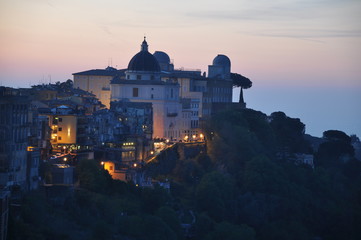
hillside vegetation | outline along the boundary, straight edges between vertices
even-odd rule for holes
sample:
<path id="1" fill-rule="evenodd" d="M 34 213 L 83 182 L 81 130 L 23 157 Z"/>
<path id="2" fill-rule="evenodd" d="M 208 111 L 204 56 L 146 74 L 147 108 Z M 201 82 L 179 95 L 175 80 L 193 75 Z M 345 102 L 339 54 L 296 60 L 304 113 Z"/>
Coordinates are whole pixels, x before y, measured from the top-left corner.
<path id="1" fill-rule="evenodd" d="M 330 239 L 361 239 L 361 162 L 354 157 L 354 150 L 347 135 L 339 131 L 326 131 L 322 143 L 315 149 L 305 139 L 305 125 L 298 119 L 287 117 L 283 112 L 276 112 L 269 116 L 257 111 L 246 109 L 238 111 L 226 111 L 215 116 L 203 127 L 206 138 L 206 146 L 194 152 L 184 144 L 179 144 L 145 167 L 145 171 L 153 177 L 161 180 L 168 179 L 171 183 L 170 193 L 160 187 L 141 189 L 131 184 L 112 180 L 107 172 L 101 169 L 92 161 L 81 162 L 77 168 L 81 188 L 67 194 L 62 203 L 54 204 L 44 191 L 33 192 L 24 199 L 20 213 L 17 217 L 11 216 L 9 236 L 14 239 L 196 239 L 216 240 L 221 239 L 270 240 L 295 239 L 303 240 Z M 297 161 L 297 157 L 303 154 L 314 155 L 314 166 Z M 188 226 L 187 234 L 182 230 Z"/>

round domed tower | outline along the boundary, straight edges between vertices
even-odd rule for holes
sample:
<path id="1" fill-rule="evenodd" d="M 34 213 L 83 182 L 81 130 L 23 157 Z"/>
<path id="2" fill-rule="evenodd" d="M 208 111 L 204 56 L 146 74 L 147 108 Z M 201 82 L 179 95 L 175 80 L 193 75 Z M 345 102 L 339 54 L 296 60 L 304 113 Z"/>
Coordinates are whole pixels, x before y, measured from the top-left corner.
<path id="1" fill-rule="evenodd" d="M 172 71 L 174 70 L 174 66 L 171 62 L 170 58 L 168 54 L 162 51 L 156 51 L 153 55 L 157 60 L 159 64 L 162 71 Z"/>
<path id="2" fill-rule="evenodd" d="M 148 45 L 146 40 L 144 36 L 144 39 L 141 45 L 141 51 L 136 54 L 130 61 L 126 72 L 126 79 L 129 80 L 160 80 L 160 73 L 161 69 L 159 64 L 157 60 L 148 50 Z"/>
<path id="3" fill-rule="evenodd" d="M 214 58 L 213 63 L 213 65 L 217 66 L 221 66 L 230 68 L 231 64 L 230 59 L 225 55 L 219 54 Z"/>
<path id="4" fill-rule="evenodd" d="M 231 62 L 229 58 L 225 55 L 221 54 L 218 54 L 213 60 L 212 66 L 211 64 L 209 67 L 209 77 L 217 77 L 226 79 L 230 78 L 231 66 Z"/>
<path id="5" fill-rule="evenodd" d="M 154 51 L 156 52 L 152 55 L 158 60 L 159 63 L 164 63 L 169 64 L 170 62 L 170 58 L 167 53 L 166 53 L 162 51 Z"/>

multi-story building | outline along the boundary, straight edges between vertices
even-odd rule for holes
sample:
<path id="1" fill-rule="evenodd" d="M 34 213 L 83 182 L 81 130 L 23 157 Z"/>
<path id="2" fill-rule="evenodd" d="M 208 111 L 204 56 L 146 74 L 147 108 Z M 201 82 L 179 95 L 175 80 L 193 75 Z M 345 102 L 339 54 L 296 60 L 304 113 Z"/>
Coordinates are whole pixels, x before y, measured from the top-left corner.
<path id="1" fill-rule="evenodd" d="M 111 110 L 105 109 L 94 113 L 91 129 L 92 128 L 95 145 L 99 151 L 101 151 L 103 156 L 97 156 L 98 159 L 120 162 L 124 164 L 128 164 L 141 161 L 147 158 L 153 149 L 152 144 L 152 105 L 149 103 L 140 103 L 124 101 L 119 101 L 115 102 L 111 102 Z"/>
<path id="2" fill-rule="evenodd" d="M 148 43 L 144 40 L 141 46 L 141 51 L 134 56 L 130 61 L 127 69 L 125 72 L 125 79 L 114 79 L 111 83 L 111 101 L 126 99 L 131 102 L 136 102 L 151 103 L 153 111 L 153 138 L 180 139 L 180 121 L 181 105 L 179 101 L 179 84 L 174 82 L 161 80 L 161 70 L 158 61 L 153 55 L 148 52 Z"/>
<path id="3" fill-rule="evenodd" d="M 30 102 L 28 97 L 24 96 L 20 96 L 12 89 L 1 87 L 0 92 L 0 186 L 4 187 L 16 185 L 20 186 L 22 188 L 26 188 L 27 158 L 28 137 L 30 132 L 29 123 L 29 114 Z"/>
<path id="4" fill-rule="evenodd" d="M 4 240 L 8 239 L 7 236 L 8 225 L 9 209 L 10 196 L 10 192 L 5 190 L 6 191 L 0 190 L 0 240 Z"/>
<path id="5" fill-rule="evenodd" d="M 110 86 L 110 82 L 115 78 L 119 78 L 125 76 L 124 70 L 118 70 L 112 67 L 108 67 L 105 69 L 97 69 L 80 72 L 73 74 L 74 78 L 74 88 L 79 88 L 92 93 L 108 108 L 110 108 L 110 101 L 111 97 Z"/>
<path id="6" fill-rule="evenodd" d="M 231 63 L 228 57 L 224 55 L 217 55 L 208 69 L 208 77 L 199 70 L 194 70 L 174 69 L 174 65 L 167 54 L 161 51 L 156 51 L 153 55 L 149 53 L 147 43 L 144 38 L 141 49 L 130 61 L 127 69 L 117 70 L 113 68 L 108 68 L 104 70 L 91 70 L 73 74 L 74 76 L 74 85 L 88 91 L 91 91 L 99 97 L 105 97 L 100 92 L 104 85 L 110 83 L 110 101 L 126 99 L 131 102 L 144 102 L 151 103 L 153 107 L 153 138 L 160 138 L 172 140 L 183 140 L 201 137 L 200 124 L 202 120 L 210 116 L 215 109 L 221 104 L 229 105 L 232 101 Z M 217 107 L 213 107 L 214 103 Z"/>

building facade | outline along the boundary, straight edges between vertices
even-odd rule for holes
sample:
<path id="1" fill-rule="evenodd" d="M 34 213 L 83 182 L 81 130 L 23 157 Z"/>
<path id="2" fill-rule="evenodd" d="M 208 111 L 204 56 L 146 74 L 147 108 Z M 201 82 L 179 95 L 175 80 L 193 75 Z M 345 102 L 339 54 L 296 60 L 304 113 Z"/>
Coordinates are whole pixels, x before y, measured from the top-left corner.
<path id="1" fill-rule="evenodd" d="M 131 102 L 136 102 L 151 103 L 153 111 L 153 138 L 180 139 L 180 121 L 181 105 L 179 99 L 179 84 L 175 82 L 161 80 L 161 69 L 157 60 L 153 55 L 148 52 L 148 45 L 145 39 L 141 46 L 141 51 L 134 56 L 130 61 L 127 69 L 125 72 L 125 79 L 114 79 L 111 83 L 111 101 L 113 101 L 125 99 Z"/>
<path id="2" fill-rule="evenodd" d="M 124 77 L 124 70 L 118 70 L 112 67 L 108 67 L 105 69 L 96 69 L 77 73 L 73 73 L 74 79 L 74 88 L 79 88 L 92 93 L 108 108 L 110 108 L 110 97 L 111 99 L 110 84 L 111 80 L 116 77 Z"/>
<path id="3" fill-rule="evenodd" d="M 201 135 L 201 122 L 205 119 L 221 104 L 231 104 L 232 98 L 231 61 L 227 56 L 220 54 L 214 58 L 212 64 L 208 68 L 208 77 L 199 70 L 193 70 L 175 69 L 173 63 L 167 53 L 160 51 L 156 51 L 152 55 L 148 50 L 148 45 L 145 39 L 141 45 L 141 49 L 129 62 L 127 69 L 117 70 L 112 68 L 108 68 L 104 70 L 91 70 L 73 74 L 74 76 L 74 86 L 92 92 L 101 99 L 105 98 L 105 95 L 101 92 L 103 88 L 110 91 L 110 98 L 101 102 L 125 100 L 132 102 L 138 102 L 151 103 L 153 111 L 153 138 L 158 139 L 167 139 L 171 141 L 188 141 L 194 139 L 198 139 Z M 212 105 L 217 104 L 216 108 Z M 109 108 L 110 104 L 106 104 Z"/>
<path id="4" fill-rule="evenodd" d="M 15 185 L 26 188 L 27 156 L 27 148 L 28 144 L 27 139 L 30 133 L 29 120 L 29 109 L 30 107 L 29 98 L 25 96 L 19 96 L 9 92 L 4 87 L 0 93 L 0 187 L 9 187 Z"/>

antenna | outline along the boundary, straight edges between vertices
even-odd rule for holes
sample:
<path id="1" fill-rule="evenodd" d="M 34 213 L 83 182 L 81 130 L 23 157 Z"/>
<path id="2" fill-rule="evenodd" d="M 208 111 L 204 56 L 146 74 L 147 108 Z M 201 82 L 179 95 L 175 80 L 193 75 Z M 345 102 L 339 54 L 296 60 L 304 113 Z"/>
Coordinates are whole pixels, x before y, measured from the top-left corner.
<path id="1" fill-rule="evenodd" d="M 112 68 L 112 58 L 110 58 L 110 65 Z"/>

